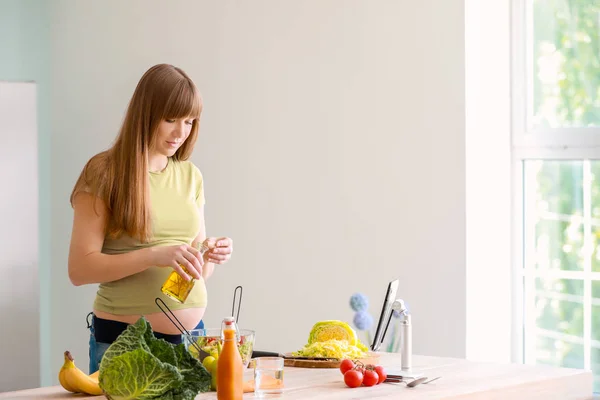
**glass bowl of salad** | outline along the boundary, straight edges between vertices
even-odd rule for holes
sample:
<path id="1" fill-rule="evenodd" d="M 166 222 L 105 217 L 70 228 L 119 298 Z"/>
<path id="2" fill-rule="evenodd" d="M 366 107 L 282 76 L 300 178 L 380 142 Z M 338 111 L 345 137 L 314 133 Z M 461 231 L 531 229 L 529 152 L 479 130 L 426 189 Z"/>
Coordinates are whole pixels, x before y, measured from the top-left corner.
<path id="1" fill-rule="evenodd" d="M 218 355 L 223 344 L 221 336 L 221 330 L 217 328 L 210 329 L 200 329 L 190 330 L 188 335 L 183 335 L 183 341 L 187 349 L 193 356 L 201 361 L 208 356 L 212 356 L 218 360 Z M 255 332 L 252 330 L 240 329 L 238 346 L 244 367 L 247 367 L 251 358 L 255 339 Z"/>

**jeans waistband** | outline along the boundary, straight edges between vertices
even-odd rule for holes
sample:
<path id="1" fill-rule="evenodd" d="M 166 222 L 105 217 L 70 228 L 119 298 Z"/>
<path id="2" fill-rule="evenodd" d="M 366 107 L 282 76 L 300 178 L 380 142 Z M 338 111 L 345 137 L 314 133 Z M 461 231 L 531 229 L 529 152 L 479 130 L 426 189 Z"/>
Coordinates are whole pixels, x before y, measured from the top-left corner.
<path id="1" fill-rule="evenodd" d="M 122 332 L 126 329 L 129 324 L 123 322 L 110 320 L 99 318 L 94 315 L 93 318 L 94 335 L 97 342 L 112 344 Z M 182 342 L 182 338 L 180 334 L 166 334 L 155 332 L 153 332 L 155 337 L 159 339 L 163 339 L 174 344 L 179 344 Z"/>

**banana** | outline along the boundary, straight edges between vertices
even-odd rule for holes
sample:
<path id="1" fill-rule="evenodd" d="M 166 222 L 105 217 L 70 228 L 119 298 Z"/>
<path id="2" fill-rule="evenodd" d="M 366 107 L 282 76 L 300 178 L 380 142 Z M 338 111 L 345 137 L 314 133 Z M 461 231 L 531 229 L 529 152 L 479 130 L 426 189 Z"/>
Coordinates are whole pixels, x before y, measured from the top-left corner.
<path id="1" fill-rule="evenodd" d="M 59 380 L 61 384 L 66 390 L 77 393 L 82 393 L 92 395 L 100 395 L 104 393 L 99 386 L 97 375 L 93 377 L 86 374 L 75 365 L 73 357 L 69 351 L 65 351 L 64 356 L 64 363 L 59 373 Z"/>
<path id="2" fill-rule="evenodd" d="M 66 355 L 70 353 L 67 350 L 64 354 L 64 363 L 62 367 L 59 372 L 58 378 L 61 385 L 64 389 L 70 392 L 74 393 L 78 393 L 76 389 L 68 384 L 66 380 L 65 373 L 69 370 L 67 369 L 75 367 L 73 361 L 69 359 L 70 358 Z"/>

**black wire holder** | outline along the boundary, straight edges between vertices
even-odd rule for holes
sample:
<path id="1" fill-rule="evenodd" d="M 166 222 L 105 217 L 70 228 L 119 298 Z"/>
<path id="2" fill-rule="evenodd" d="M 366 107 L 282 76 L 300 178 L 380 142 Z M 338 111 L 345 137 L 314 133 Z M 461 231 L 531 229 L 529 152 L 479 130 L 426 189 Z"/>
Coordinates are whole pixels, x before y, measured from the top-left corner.
<path id="1" fill-rule="evenodd" d="M 236 304 L 236 299 L 239 288 L 239 299 L 238 303 L 237 314 L 235 317 L 236 323 L 240 324 L 239 323 L 239 313 L 240 313 L 242 297 L 243 289 L 241 285 L 238 285 L 234 290 L 234 294 L 232 308 L 232 317 L 234 317 L 234 313 Z"/>
<path id="2" fill-rule="evenodd" d="M 162 299 L 157 297 L 155 298 L 155 302 L 158 307 L 181 333 L 182 335 L 186 335 L 189 337 L 193 336 L 191 334 L 183 325 L 167 305 Z M 204 351 L 199 347 L 195 341 L 190 340 L 191 344 L 201 353 Z M 168 312 L 163 309 L 162 306 L 164 306 Z"/>

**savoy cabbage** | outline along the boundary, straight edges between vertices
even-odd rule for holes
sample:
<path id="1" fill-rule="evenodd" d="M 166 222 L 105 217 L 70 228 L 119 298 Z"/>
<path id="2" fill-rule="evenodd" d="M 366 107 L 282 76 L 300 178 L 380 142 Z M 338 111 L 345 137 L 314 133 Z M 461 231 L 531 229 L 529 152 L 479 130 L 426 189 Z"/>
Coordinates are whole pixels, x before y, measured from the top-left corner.
<path id="1" fill-rule="evenodd" d="M 174 345 L 162 339 L 157 339 L 154 335 L 150 325 L 145 318 L 141 317 L 136 323 L 129 326 L 106 351 L 100 365 L 99 383 L 108 398 L 114 400 L 144 399 L 193 400 L 199 392 L 205 392 L 210 390 L 211 377 L 202 364 L 187 351 L 184 344 Z"/>

